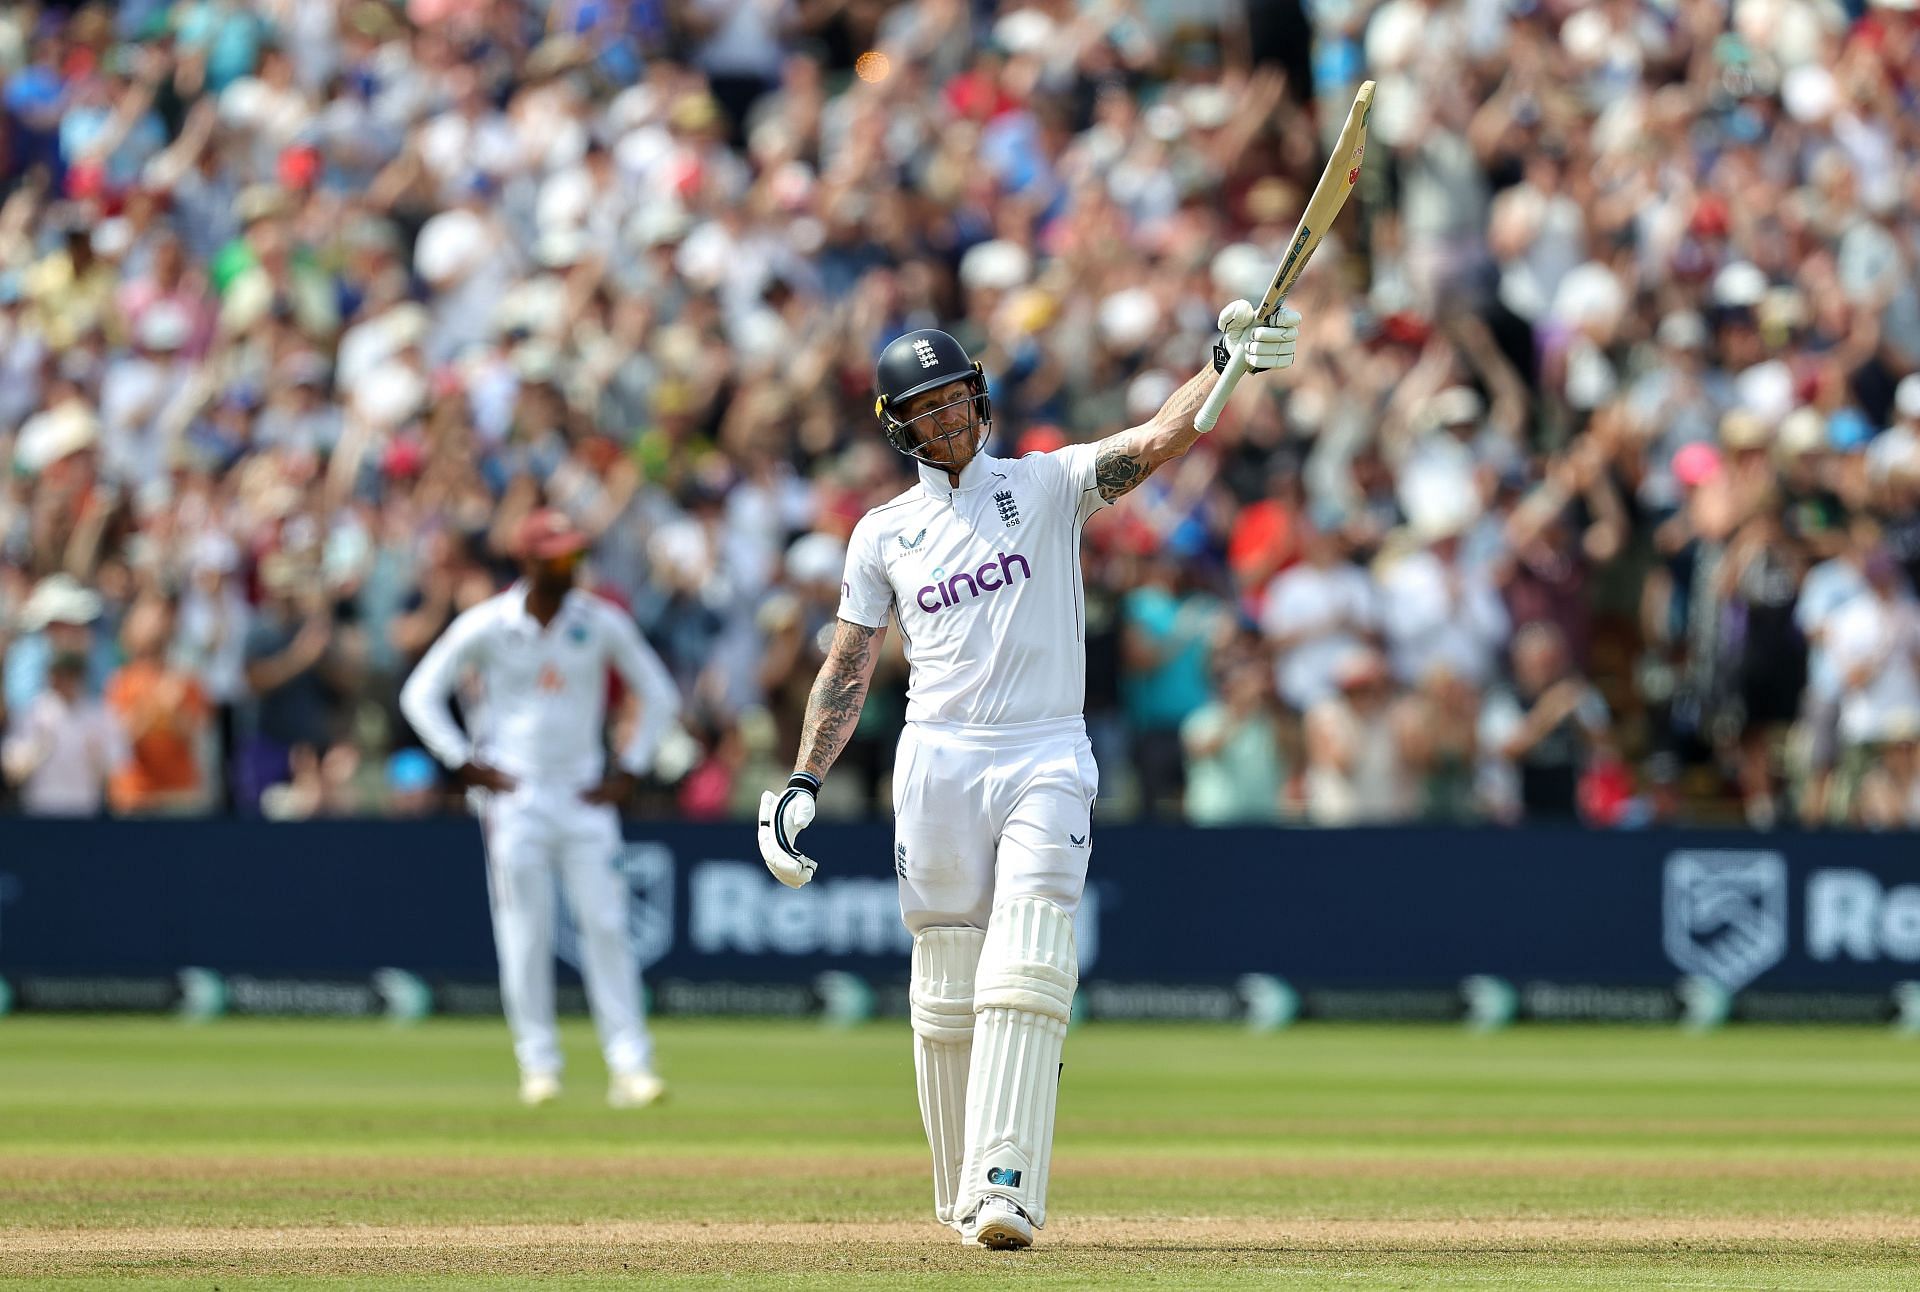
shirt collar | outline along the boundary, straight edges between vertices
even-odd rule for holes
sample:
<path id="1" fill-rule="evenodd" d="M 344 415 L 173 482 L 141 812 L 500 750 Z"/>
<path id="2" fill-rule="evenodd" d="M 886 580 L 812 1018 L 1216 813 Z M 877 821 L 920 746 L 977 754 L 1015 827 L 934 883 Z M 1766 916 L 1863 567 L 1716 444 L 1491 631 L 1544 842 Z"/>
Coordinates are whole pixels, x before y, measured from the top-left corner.
<path id="1" fill-rule="evenodd" d="M 523 624 L 536 633 L 543 631 L 543 627 L 531 614 L 527 606 L 529 587 L 525 579 L 518 579 L 510 586 L 506 594 L 506 606 L 510 622 Z M 558 623 L 575 603 L 580 590 L 577 586 L 565 594 L 553 621 L 548 627 Z"/>
<path id="2" fill-rule="evenodd" d="M 955 486 L 945 470 L 931 466 L 923 462 L 916 464 L 922 487 L 932 496 L 944 499 L 956 492 L 962 492 L 975 488 L 1001 474 L 998 469 L 1002 461 L 980 451 L 961 472 L 959 484 Z"/>

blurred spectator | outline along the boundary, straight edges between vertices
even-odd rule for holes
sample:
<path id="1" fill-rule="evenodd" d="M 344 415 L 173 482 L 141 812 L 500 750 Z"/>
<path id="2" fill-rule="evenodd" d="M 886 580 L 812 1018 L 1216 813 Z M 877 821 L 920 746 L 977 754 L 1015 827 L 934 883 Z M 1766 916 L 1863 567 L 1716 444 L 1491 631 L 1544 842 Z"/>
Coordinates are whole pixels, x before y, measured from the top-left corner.
<path id="1" fill-rule="evenodd" d="M 85 691 L 86 658 L 80 653 L 61 649 L 49 661 L 47 687 L 16 715 L 4 742 L 4 769 L 8 780 L 17 787 L 22 811 L 35 816 L 92 816 L 104 811 L 108 781 L 124 765 L 127 755 L 125 735 L 107 708 Z"/>
<path id="2" fill-rule="evenodd" d="M 1261 623 L 1275 657 L 1279 695 L 1296 713 L 1304 713 L 1335 692 L 1335 668 L 1377 630 L 1378 615 L 1373 586 L 1365 571 L 1345 560 L 1342 538 L 1329 522 L 1303 526 L 1304 559 L 1274 579 L 1265 592 Z"/>
<path id="3" fill-rule="evenodd" d="M 1920 609 L 1891 555 L 1880 549 L 1867 557 L 1863 571 L 1867 592 L 1848 601 L 1834 613 L 1823 641 L 1841 681 L 1838 734 L 1841 748 L 1841 801 L 1848 804 L 1883 747 L 1904 741 L 1920 720 Z"/>
<path id="4" fill-rule="evenodd" d="M 1827 820 L 1830 783 L 1839 748 L 1839 721 L 1841 701 L 1846 691 L 1845 677 L 1829 646 L 1833 622 L 1840 609 L 1868 591 L 1865 568 L 1880 546 L 1881 532 L 1868 520 L 1855 521 L 1843 553 L 1814 567 L 1807 575 L 1794 610 L 1795 623 L 1807 645 L 1808 684 L 1801 701 L 1803 783 L 1798 813 L 1803 821 L 1818 822 Z"/>
<path id="5" fill-rule="evenodd" d="M 1573 670 L 1566 642 L 1555 626 L 1542 622 L 1524 626 L 1513 642 L 1514 689 L 1490 696 L 1480 719 L 1479 743 L 1491 760 L 1497 784 L 1493 793 L 1498 817 L 1536 822 L 1572 822 L 1578 819 L 1579 785 L 1595 754 L 1609 747 L 1611 723 L 1604 701 L 1592 684 Z"/>
<path id="6" fill-rule="evenodd" d="M 5 710 L 13 714 L 24 713 L 48 685 L 53 660 L 65 654 L 80 657 L 90 675 L 95 657 L 94 636 L 90 626 L 101 617 L 101 598 L 67 574 L 55 574 L 41 581 L 18 612 L 18 634 L 8 646 L 5 657 Z M 83 677 L 83 690 L 97 695 L 98 689 Z"/>
<path id="7" fill-rule="evenodd" d="M 1394 676 L 1406 684 L 1419 680 L 1436 666 L 1443 666 L 1472 686 L 1482 686 L 1496 678 L 1498 655 L 1508 636 L 1509 620 L 1485 568 L 1471 568 L 1464 558 L 1462 536 L 1475 519 L 1450 492 L 1429 504 L 1435 510 L 1415 517 L 1412 527 L 1417 549 L 1388 559 L 1386 571 L 1380 578 L 1381 617 L 1392 655 Z"/>
<path id="8" fill-rule="evenodd" d="M 1480 696 L 1473 688 L 1441 666 L 1431 670 L 1407 704 L 1408 719 L 1403 744 L 1407 764 L 1418 785 L 1416 813 L 1423 820 L 1462 823 L 1478 820 L 1483 814 L 1480 774 L 1479 722 Z"/>
<path id="9" fill-rule="evenodd" d="M 172 634 L 172 610 L 157 597 L 149 596 L 135 603 L 123 624 L 122 635 L 127 661 L 107 684 L 105 701 L 130 744 L 130 758 L 113 776 L 110 787 L 115 812 L 136 815 L 175 814 L 206 810 L 207 786 L 201 760 L 210 713 L 208 699 L 192 675 L 170 664 L 163 656 Z"/>
<path id="10" fill-rule="evenodd" d="M 1315 824 L 1326 826 L 1377 824 L 1411 819 L 1420 803 L 1411 758 L 1415 712 L 1395 701 L 1387 661 L 1370 647 L 1350 650 L 1334 668 L 1335 693 L 1319 702 L 1307 713 L 1305 723 L 1305 788 L 1308 818 Z"/>
<path id="11" fill-rule="evenodd" d="M 1787 726 L 1797 717 L 1807 677 L 1807 648 L 1795 620 L 1796 603 L 1807 566 L 1801 547 L 1786 533 L 1778 518 L 1763 513 L 1749 521 L 1734 538 L 1719 574 L 1731 617 L 1740 712 L 1739 781 L 1747 823 L 1761 829 L 1771 828 L 1779 819 L 1775 765 Z"/>
<path id="12" fill-rule="evenodd" d="M 1900 725 L 1887 730 L 1888 739 L 1881 745 L 1879 760 L 1863 774 L 1858 793 L 1859 802 L 1858 819 L 1866 828 L 1877 830 L 1912 830 L 1920 828 L 1920 726 Z"/>
<path id="13" fill-rule="evenodd" d="M 1211 642 L 1221 620 L 1218 600 L 1189 586 L 1190 575 L 1180 562 L 1164 555 L 1147 558 L 1143 578 L 1124 603 L 1124 647 L 1121 692 L 1130 728 L 1133 760 L 1144 811 L 1151 816 L 1176 816 L 1186 785 L 1181 729 L 1188 716 L 1206 704 L 1211 694 L 1208 672 Z"/>
<path id="14" fill-rule="evenodd" d="M 1223 606 L 1261 626 L 1264 665 L 1291 711 L 1336 707 L 1367 731 L 1332 662 L 1377 643 L 1392 663 L 1384 709 L 1424 715 L 1387 814 L 1467 812 L 1463 767 L 1498 759 L 1459 717 L 1511 688 L 1510 637 L 1547 623 L 1619 717 L 1616 745 L 1589 773 L 1592 803 L 1652 801 L 1664 820 L 1889 820 L 1902 741 L 1852 741 L 1848 776 L 1832 777 L 1846 696 L 1832 641 L 1860 590 L 1864 527 L 1912 581 L 1920 574 L 1920 136 L 1911 70 L 1920 24 L 1907 4 L 1378 3 L 1293 6 L 938 0 L 333 4 L 137 3 L 111 10 L 52 5 L 10 11 L 0 223 L 0 598 L 10 613 L 4 695 L 10 720 L 45 693 L 56 637 L 87 653 L 89 695 L 117 668 L 125 616 L 156 595 L 178 604 L 163 659 L 192 675 L 209 704 L 205 780 L 251 811 L 265 782 L 300 812 L 413 810 L 423 798 L 388 783 L 393 682 L 451 615 L 508 579 L 501 538 L 533 506 L 562 506 L 596 537 L 591 580 L 629 606 L 687 694 L 690 730 L 650 809 L 739 814 L 739 784 L 791 742 L 832 580 L 784 559 L 811 530 L 834 541 L 914 478 L 872 430 L 870 369 L 879 345 L 910 326 L 952 327 L 987 364 L 997 454 L 1087 440 L 1140 420 L 1207 349 L 1221 300 L 1261 293 L 1357 81 L 1378 80 L 1368 161 L 1355 196 L 1290 299 L 1308 320 L 1297 369 L 1242 396 L 1197 450 L 1087 529 L 1088 708 L 1108 812 L 1173 805 L 1186 772 L 1180 726 L 1247 679 L 1210 658 Z M 902 677 L 897 643 L 885 655 L 831 811 L 883 808 Z"/>
<path id="15" fill-rule="evenodd" d="M 1186 819 L 1196 825 L 1246 825 L 1276 822 L 1285 816 L 1285 789 L 1290 778 L 1282 717 L 1273 689 L 1271 671 L 1255 647 L 1224 651 L 1215 666 L 1220 676 L 1216 696 L 1187 716 L 1180 729 L 1186 760 Z"/>
<path id="16" fill-rule="evenodd" d="M 236 794 L 242 811 L 253 811 L 268 788 L 293 781 L 309 781 L 317 773 L 319 756 L 328 736 L 328 690 L 322 669 L 334 638 L 333 607 L 315 585 L 316 571 L 301 568 L 288 554 L 276 553 L 263 564 L 261 578 L 265 597 L 246 639 L 246 682 L 252 698 L 252 728 L 238 755 Z"/>

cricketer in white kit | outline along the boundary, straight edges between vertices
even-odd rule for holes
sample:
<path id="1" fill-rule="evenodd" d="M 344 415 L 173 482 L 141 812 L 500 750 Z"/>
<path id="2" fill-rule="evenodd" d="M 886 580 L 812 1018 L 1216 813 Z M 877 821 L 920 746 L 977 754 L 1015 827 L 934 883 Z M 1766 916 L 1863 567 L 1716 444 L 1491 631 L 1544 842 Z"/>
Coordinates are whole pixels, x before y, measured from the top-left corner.
<path id="1" fill-rule="evenodd" d="M 1079 541 L 1084 522 L 1196 442 L 1194 422 L 1231 347 L 1246 342 L 1253 371 L 1285 368 L 1293 362 L 1300 316 L 1283 310 L 1271 326 L 1256 326 L 1254 306 L 1237 300 L 1219 316 L 1226 345 L 1146 423 L 1095 443 L 1007 460 L 984 455 L 991 415 L 983 369 L 947 333 L 923 329 L 894 340 L 879 358 L 877 410 L 889 442 L 918 462 L 919 485 L 864 516 L 850 541 L 836 635 L 810 697 L 794 773 L 783 793 L 762 795 L 759 848 L 775 878 L 797 889 L 817 868 L 799 849 L 797 834 L 814 819 L 816 790 L 855 727 L 889 616 L 898 624 L 910 666 L 908 710 L 894 769 L 895 861 L 903 919 L 914 937 L 910 992 L 918 1093 L 933 1160 L 935 1214 L 967 1241 L 991 1248 L 1026 1247 L 1044 1221 L 1060 1059 L 1078 978 L 1072 921 L 1086 881 L 1098 774 L 1084 726 L 1085 627 Z"/>
<path id="2" fill-rule="evenodd" d="M 433 754 L 460 777 L 481 820 L 503 1003 L 521 1075 L 520 1098 L 532 1106 L 557 1098 L 562 1061 L 555 1020 L 554 879 L 563 887 L 578 930 L 582 975 L 610 1077 L 608 1102 L 616 1107 L 644 1107 L 663 1095 L 642 1010 L 639 973 L 629 939 L 628 892 L 614 865 L 621 840 L 617 805 L 629 796 L 679 711 L 679 695 L 669 674 L 624 610 L 574 585 L 586 539 L 563 514 L 538 510 L 519 529 L 522 581 L 459 615 L 418 664 L 402 689 L 401 710 Z M 639 697 L 640 716 L 611 774 L 605 772 L 605 729 L 609 668 Z M 463 681 L 464 734 L 450 713 L 449 701 Z"/>

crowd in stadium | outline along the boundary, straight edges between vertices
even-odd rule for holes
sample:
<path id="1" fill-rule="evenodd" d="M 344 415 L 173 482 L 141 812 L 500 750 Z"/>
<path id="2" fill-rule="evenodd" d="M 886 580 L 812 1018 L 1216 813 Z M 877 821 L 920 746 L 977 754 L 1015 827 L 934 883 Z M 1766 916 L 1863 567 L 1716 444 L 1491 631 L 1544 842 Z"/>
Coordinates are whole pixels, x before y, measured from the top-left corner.
<path id="1" fill-rule="evenodd" d="M 636 810 L 699 819 L 743 817 L 789 767 L 854 521 L 913 479 L 872 417 L 872 361 L 901 330 L 946 326 L 986 364 L 1000 455 L 1093 438 L 1141 421 L 1206 358 L 1219 305 L 1261 293 L 1360 78 L 1379 81 L 1362 186 L 1290 303 L 1306 317 L 1295 370 L 1245 385 L 1217 432 L 1087 529 L 1088 708 L 1109 820 L 1141 814 L 1203 823 L 1575 820 L 1920 826 L 1920 19 L 1914 0 L 910 0 L 135 0 L 0 11 L 6 137 L 0 144 L 0 712 L 8 802 L 34 813 L 406 814 L 448 810 L 456 798 L 395 712 L 398 683 L 452 616 L 513 576 L 507 536 L 534 505 L 563 507 L 595 535 L 590 584 L 630 609 L 683 688 L 688 716 Z M 906 679 L 896 643 L 821 810 L 881 814 Z"/>

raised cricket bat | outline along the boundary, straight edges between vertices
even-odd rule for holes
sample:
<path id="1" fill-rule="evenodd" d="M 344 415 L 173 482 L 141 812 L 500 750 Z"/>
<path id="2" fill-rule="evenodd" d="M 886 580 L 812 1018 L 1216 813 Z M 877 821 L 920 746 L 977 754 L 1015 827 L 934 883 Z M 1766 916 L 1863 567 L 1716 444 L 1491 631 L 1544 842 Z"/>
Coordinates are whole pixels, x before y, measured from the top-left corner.
<path id="1" fill-rule="evenodd" d="M 1256 310 L 1259 325 L 1269 325 L 1346 201 L 1359 177 L 1366 143 L 1366 128 L 1376 82 L 1369 80 L 1360 85 L 1342 132 L 1304 211 L 1289 246 L 1266 293 Z M 1224 372 L 1195 419 L 1195 429 L 1204 433 L 1213 429 L 1239 381 L 1248 371 L 1245 345 L 1235 348 Z"/>

